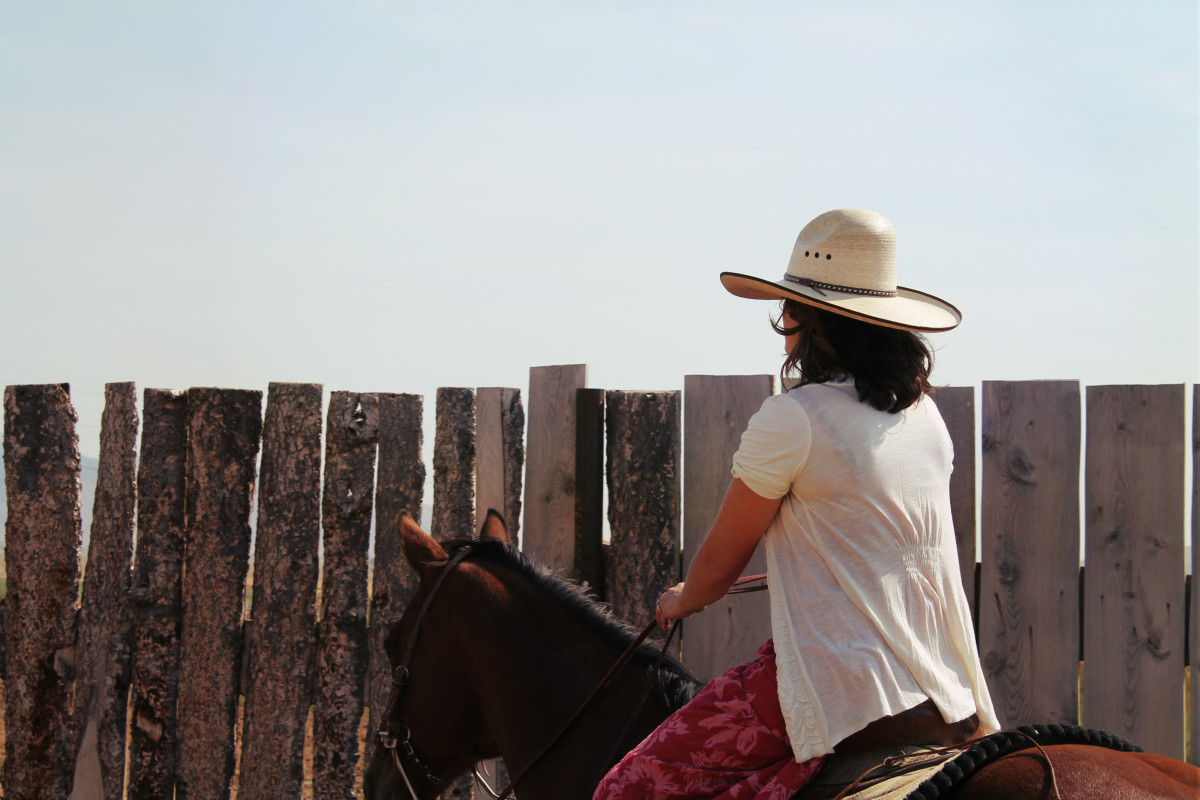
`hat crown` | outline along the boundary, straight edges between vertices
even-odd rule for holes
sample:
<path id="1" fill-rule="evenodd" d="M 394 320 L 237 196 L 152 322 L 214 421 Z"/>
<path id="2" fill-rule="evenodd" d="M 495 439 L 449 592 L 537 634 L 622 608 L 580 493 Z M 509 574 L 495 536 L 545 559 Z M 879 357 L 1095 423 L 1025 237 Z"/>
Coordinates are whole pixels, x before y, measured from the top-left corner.
<path id="1" fill-rule="evenodd" d="M 788 275 L 830 286 L 840 286 L 864 291 L 893 293 L 896 289 L 895 237 L 894 228 L 884 216 L 873 212 L 853 209 L 839 209 L 821 214 L 804 227 L 797 239 L 788 266 Z"/>

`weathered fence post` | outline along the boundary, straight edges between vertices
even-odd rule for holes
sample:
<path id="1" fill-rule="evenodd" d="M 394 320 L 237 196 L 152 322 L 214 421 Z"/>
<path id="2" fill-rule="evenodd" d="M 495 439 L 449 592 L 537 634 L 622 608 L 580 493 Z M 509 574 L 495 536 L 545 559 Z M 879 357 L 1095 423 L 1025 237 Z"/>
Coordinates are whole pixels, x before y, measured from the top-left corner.
<path id="1" fill-rule="evenodd" d="M 243 758 L 238 791 L 239 800 L 264 800 L 282 797 L 300 797 L 303 785 L 303 759 L 315 646 L 314 637 L 320 519 L 322 386 L 313 384 L 270 383 L 264 423 L 250 619 L 246 625 Z"/>
<path id="2" fill-rule="evenodd" d="M 603 389 L 576 389 L 575 479 L 574 560 L 573 576 L 597 598 L 603 600 L 607 599 L 605 546 L 603 540 L 604 516 L 604 418 L 605 414 Z"/>
<path id="3" fill-rule="evenodd" d="M 433 456 L 433 485 L 434 493 L 431 526 L 431 534 L 441 541 L 476 536 L 474 476 L 476 460 L 475 392 L 469 388 L 438 388 L 436 404 L 436 426 Z M 447 800 L 470 800 L 474 794 L 474 779 L 463 775 L 439 795 Z"/>
<path id="4" fill-rule="evenodd" d="M 138 534 L 132 581 L 131 602 L 134 625 L 128 794 L 129 800 L 154 800 L 171 796 L 175 782 L 178 750 L 177 715 L 179 677 L 186 480 L 187 394 L 147 388 L 143 402 L 143 428 L 138 469 Z"/>
<path id="5" fill-rule="evenodd" d="M 400 521 L 404 511 L 419 522 L 421 518 L 426 469 L 422 457 L 422 396 L 407 394 L 379 394 L 379 431 L 373 585 L 369 624 L 369 719 L 368 736 L 372 742 L 391 689 L 391 672 L 384 645 L 389 626 L 400 617 L 416 589 L 417 577 L 404 559 L 399 532 Z"/>
<path id="6" fill-rule="evenodd" d="M 74 766 L 71 800 L 119 800 L 124 796 L 127 697 L 129 685 L 132 623 L 129 604 L 130 576 L 136 504 L 136 447 L 138 422 L 136 389 L 132 383 L 114 383 L 106 385 L 106 404 L 102 415 L 98 474 L 78 630 L 78 665 L 75 694 L 75 734 L 81 736 Z"/>
<path id="7" fill-rule="evenodd" d="M 654 617 L 655 602 L 662 591 L 680 580 L 680 392 L 628 392 L 610 391 L 606 393 L 609 509 L 611 566 L 608 588 L 614 614 L 640 629 Z"/>
<path id="8" fill-rule="evenodd" d="M 81 538 L 79 455 L 75 413 L 69 401 L 69 387 L 65 385 L 7 386 L 4 395 L 4 452 L 7 507 L 5 554 L 7 572 L 5 698 L 6 755 L 4 763 L 4 796 L 10 800 L 66 797 L 71 773 L 69 743 L 71 684 L 74 676 L 75 608 L 79 580 L 77 559 Z"/>
<path id="9" fill-rule="evenodd" d="M 374 493 L 379 402 L 376 395 L 334 391 L 330 399 L 326 429 L 326 450 L 323 502 L 324 551 L 318 667 L 319 677 L 314 716 L 315 763 L 313 785 L 315 800 L 341 800 L 354 796 L 367 659 L 367 557 Z"/>
<path id="10" fill-rule="evenodd" d="M 504 515 L 512 544 L 517 547 L 520 525 L 525 416 L 519 388 L 479 388 L 476 393 L 476 522 L 482 522 L 489 507 Z"/>
<path id="11" fill-rule="evenodd" d="M 249 523 L 262 424 L 262 393 L 258 391 L 193 387 L 188 394 L 186 533 L 184 564 L 182 637 L 178 707 L 179 755 L 176 798 L 202 800 L 228 797 L 235 764 L 234 737 L 242 650 L 241 633 L 251 534 Z"/>
<path id="12" fill-rule="evenodd" d="M 937 389 L 932 396 L 947 427 L 954 447 L 953 470 L 950 481 L 951 512 L 959 560 L 960 575 L 973 619 L 977 619 L 976 554 L 976 447 L 974 387 L 943 387 Z"/>
<path id="13" fill-rule="evenodd" d="M 1077 722 L 1078 634 L 1080 396 L 1077 381 L 985 382 L 983 385 L 983 478 L 982 511 L 983 543 L 979 622 L 981 659 L 1000 723 L 1009 726 L 1038 722 Z"/>
<path id="14" fill-rule="evenodd" d="M 1184 394 L 1182 385 L 1159 386 L 1091 386 L 1087 391 L 1086 554 L 1084 713 L 1087 726 L 1105 729 L 1138 743 L 1148 751 L 1183 758 L 1184 586 L 1183 550 L 1184 518 Z"/>
<path id="15" fill-rule="evenodd" d="M 685 577 L 696 552 L 715 519 L 731 479 L 731 462 L 751 417 L 774 391 L 774 379 L 771 375 L 723 376 L 685 375 L 684 394 L 684 526 L 683 573 Z M 754 658 L 758 648 L 771 636 L 769 597 L 764 593 L 733 596 L 718 601 L 683 623 L 682 651 L 684 663 L 700 680 L 707 681 L 735 665 Z M 752 575 L 766 572 L 766 557 L 761 546 L 744 572 Z"/>
<path id="16" fill-rule="evenodd" d="M 433 457 L 433 507 L 430 532 L 439 540 L 473 538 L 476 534 L 474 477 L 476 462 L 475 394 L 471 388 L 438 388 L 436 400 L 436 426 Z"/>
<path id="17" fill-rule="evenodd" d="M 1200 766 L 1200 581 L 1200 511 L 1200 384 L 1193 385 L 1192 400 L 1192 486 L 1191 549 L 1192 558 L 1190 620 L 1190 650 L 1189 654 L 1191 698 L 1190 763 Z"/>
<path id="18" fill-rule="evenodd" d="M 587 370 L 586 365 L 531 367 L 530 376 L 526 479 L 522 549 L 533 559 L 552 568 L 572 575 L 575 567 L 574 537 L 562 535 L 572 530 L 575 523 L 575 482 L 576 390 L 586 386 Z"/>
<path id="19" fill-rule="evenodd" d="M 517 546 L 520 527 L 522 472 L 524 457 L 523 437 L 525 417 L 519 388 L 478 388 L 476 392 L 475 422 L 476 428 L 476 521 L 481 523 L 490 508 L 504 515 L 511 544 Z M 490 759 L 485 766 L 494 789 L 508 784 L 508 776 L 503 759 Z"/>

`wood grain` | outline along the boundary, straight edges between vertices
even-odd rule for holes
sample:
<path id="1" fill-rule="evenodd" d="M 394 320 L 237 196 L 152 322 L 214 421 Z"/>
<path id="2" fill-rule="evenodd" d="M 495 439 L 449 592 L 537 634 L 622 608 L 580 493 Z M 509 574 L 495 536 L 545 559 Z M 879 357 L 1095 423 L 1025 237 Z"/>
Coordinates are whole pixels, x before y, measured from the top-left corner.
<path id="1" fill-rule="evenodd" d="M 551 568 L 571 574 L 574 568 L 575 482 L 576 390 L 587 385 L 587 369 L 585 365 L 531 367 L 527 444 L 526 480 L 522 550 L 535 560 Z"/>
<path id="2" fill-rule="evenodd" d="M 524 437 L 525 417 L 520 390 L 513 388 L 479 388 L 476 392 L 476 521 L 481 524 L 488 509 L 494 509 L 504 516 L 512 544 L 518 545 L 521 519 L 524 457 Z"/>
<path id="3" fill-rule="evenodd" d="M 1079 554 L 1079 490 L 1080 408 L 1079 385 L 1073 381 L 985 382 L 983 385 L 982 561 L 979 618 L 980 653 L 993 701 L 1002 724 L 1009 727 L 1036 722 L 1076 722 L 1078 718 Z"/>
<path id="4" fill-rule="evenodd" d="M 748 422 L 774 390 L 774 377 L 769 375 L 727 376 L 687 375 L 684 380 L 684 496 L 683 575 L 715 519 L 729 484 L 732 460 Z M 731 596 L 713 603 L 705 611 L 683 622 L 682 653 L 685 666 L 704 682 L 722 674 L 729 668 L 753 658 L 762 643 L 771 636 L 769 596 L 765 592 Z M 760 546 L 744 573 L 750 574 L 766 573 L 766 558 Z"/>
<path id="5" fill-rule="evenodd" d="M 1084 695 L 1085 725 L 1107 729 L 1152 751 L 1183 759 L 1183 692 L 1185 619 L 1183 553 L 1184 538 L 1184 386 L 1166 386 L 1091 386 L 1087 391 L 1086 522 L 1085 666 Z"/>

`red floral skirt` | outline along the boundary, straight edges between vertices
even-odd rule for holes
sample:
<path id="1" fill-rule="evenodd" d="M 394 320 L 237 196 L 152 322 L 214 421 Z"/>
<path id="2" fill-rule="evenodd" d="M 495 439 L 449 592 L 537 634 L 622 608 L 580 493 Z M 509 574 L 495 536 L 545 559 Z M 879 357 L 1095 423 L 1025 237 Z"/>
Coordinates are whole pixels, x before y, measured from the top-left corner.
<path id="1" fill-rule="evenodd" d="M 733 668 L 704 687 L 692 701 L 671 716 L 608 772 L 594 793 L 594 800 L 667 800 L 671 798 L 704 798 L 714 800 L 787 800 L 814 777 L 825 761 L 823 756 L 800 763 L 794 760 L 778 699 L 773 640 L 768 640 L 759 650 L 757 659 Z"/>

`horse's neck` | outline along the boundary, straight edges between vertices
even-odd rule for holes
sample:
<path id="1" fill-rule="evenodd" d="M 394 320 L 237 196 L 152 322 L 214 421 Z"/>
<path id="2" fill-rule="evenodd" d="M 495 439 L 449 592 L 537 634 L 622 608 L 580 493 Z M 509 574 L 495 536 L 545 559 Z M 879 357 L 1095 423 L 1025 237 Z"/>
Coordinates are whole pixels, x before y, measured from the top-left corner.
<path id="1" fill-rule="evenodd" d="M 503 758 L 515 770 L 537 757 L 588 699 L 625 647 L 570 610 L 554 607 L 518 587 L 504 613 L 479 625 L 480 635 L 490 640 L 487 652 L 498 655 L 481 680 L 490 685 L 479 692 Z M 558 743 L 529 774 L 520 793 L 524 798 L 588 796 L 605 770 L 605 760 L 618 748 L 618 757 L 669 714 L 658 692 L 652 692 L 636 722 L 630 724 L 645 686 L 646 665 L 629 664 L 589 704 Z M 627 729 L 624 744 L 617 743 Z"/>

